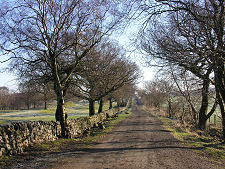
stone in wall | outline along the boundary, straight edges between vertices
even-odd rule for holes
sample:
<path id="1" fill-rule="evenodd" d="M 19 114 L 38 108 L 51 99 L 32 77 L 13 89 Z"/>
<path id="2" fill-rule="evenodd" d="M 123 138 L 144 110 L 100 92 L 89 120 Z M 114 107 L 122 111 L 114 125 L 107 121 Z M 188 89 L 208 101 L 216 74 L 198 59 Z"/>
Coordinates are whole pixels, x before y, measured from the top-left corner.
<path id="1" fill-rule="evenodd" d="M 61 128 L 59 122 L 53 122 L 36 121 L 34 122 L 30 121 L 28 122 L 23 122 L 13 123 L 6 125 L 0 125 L 0 156 L 6 155 L 10 155 L 19 154 L 23 152 L 25 148 L 32 144 L 37 143 L 41 143 L 45 141 L 53 141 L 58 139 L 61 133 Z M 118 111 L 117 109 L 113 109 L 90 117 L 84 117 L 77 119 L 68 120 L 68 123 L 67 127 L 69 131 L 69 138 L 75 138 L 83 136 L 83 134 L 88 132 L 92 128 L 95 126 L 100 126 L 106 119 L 110 117 L 114 117 Z"/>

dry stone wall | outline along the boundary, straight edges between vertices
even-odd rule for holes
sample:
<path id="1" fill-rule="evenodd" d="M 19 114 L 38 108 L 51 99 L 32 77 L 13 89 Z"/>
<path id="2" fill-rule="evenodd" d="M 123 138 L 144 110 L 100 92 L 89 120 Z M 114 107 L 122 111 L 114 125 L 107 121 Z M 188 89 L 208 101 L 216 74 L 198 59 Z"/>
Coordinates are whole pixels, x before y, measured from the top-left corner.
<path id="1" fill-rule="evenodd" d="M 61 128 L 59 122 L 50 122 L 36 121 L 34 122 L 23 122 L 13 123 L 6 125 L 0 125 L 0 156 L 7 155 L 13 155 L 18 154 L 23 152 L 25 148 L 34 143 L 41 143 L 47 141 L 52 141 L 57 140 L 60 136 L 61 132 Z M 85 133 L 91 130 L 91 128 L 96 127 L 108 118 L 114 116 L 118 113 L 118 109 L 112 109 L 112 110 L 99 114 L 89 117 L 84 117 L 72 120 L 68 120 L 68 124 L 69 136 L 71 138 L 76 138 L 81 136 Z"/>

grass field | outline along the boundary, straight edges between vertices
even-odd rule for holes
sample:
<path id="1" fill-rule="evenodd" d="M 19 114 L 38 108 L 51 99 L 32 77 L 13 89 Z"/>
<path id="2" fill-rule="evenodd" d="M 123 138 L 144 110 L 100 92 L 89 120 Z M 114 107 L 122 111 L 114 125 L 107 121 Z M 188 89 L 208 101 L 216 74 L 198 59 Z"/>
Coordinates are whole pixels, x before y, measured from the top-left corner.
<path id="1" fill-rule="evenodd" d="M 4 124 L 13 122 L 26 121 L 40 121 L 38 120 L 46 121 L 53 121 L 55 120 L 56 102 L 57 101 L 54 101 L 48 104 L 48 109 L 46 110 L 42 109 L 38 110 L 1 110 L 0 113 L 0 124 Z M 65 106 L 66 108 L 66 112 L 68 112 L 68 119 L 73 119 L 85 116 L 88 116 L 89 112 L 89 106 L 87 101 L 81 100 L 82 101 L 73 102 L 75 101 L 70 101 L 66 102 Z M 99 107 L 97 101 L 95 104 L 95 110 L 97 113 Z M 108 104 L 105 104 L 103 108 L 103 111 L 108 110 Z"/>

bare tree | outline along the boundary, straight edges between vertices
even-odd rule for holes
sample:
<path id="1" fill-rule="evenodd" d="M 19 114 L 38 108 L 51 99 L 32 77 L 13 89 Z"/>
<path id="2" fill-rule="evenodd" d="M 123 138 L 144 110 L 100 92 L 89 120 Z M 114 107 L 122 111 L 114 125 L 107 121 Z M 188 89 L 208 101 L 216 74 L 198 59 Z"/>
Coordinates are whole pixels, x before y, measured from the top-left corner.
<path id="1" fill-rule="evenodd" d="M 85 99 L 89 101 L 89 115 L 91 116 L 95 114 L 94 109 L 94 102 L 100 100 L 104 97 L 113 92 L 117 90 L 127 83 L 133 82 L 137 79 L 138 73 L 137 65 L 133 63 L 124 58 L 123 54 L 125 54 L 121 52 L 121 49 L 109 42 L 103 42 L 100 46 L 92 49 L 87 57 L 84 58 L 80 64 L 80 72 L 74 75 L 74 82 L 72 86 L 72 90 L 74 95 L 81 98 Z"/>
<path id="2" fill-rule="evenodd" d="M 170 84 L 170 81 L 165 78 L 160 77 L 156 76 L 153 80 L 145 82 L 145 88 L 141 95 L 146 99 L 145 103 L 146 105 L 156 107 L 160 109 L 162 106 L 162 104 L 168 104 L 168 116 L 171 117 L 172 117 L 171 107 L 172 103 L 172 99 L 171 97 L 173 90 L 173 84 Z"/>
<path id="3" fill-rule="evenodd" d="M 192 44 L 189 43 L 189 39 L 184 36 L 180 35 L 180 33 L 172 26 L 169 28 L 161 27 L 162 25 L 160 24 L 156 26 L 160 28 L 155 28 L 155 32 L 150 32 L 149 36 L 145 36 L 145 38 L 141 39 L 142 49 L 152 57 L 157 64 L 165 67 L 168 66 L 168 67 L 178 65 L 176 66 L 182 67 L 187 70 L 191 72 L 198 77 L 203 80 L 202 95 L 202 107 L 199 113 L 200 121 L 206 117 L 205 115 L 207 111 L 208 103 L 208 89 L 211 81 L 210 76 L 212 72 L 212 68 L 205 58 L 204 60 L 203 54 L 198 53 L 195 49 L 192 48 Z M 204 129 L 206 120 L 200 124 L 200 128 Z M 151 41 L 151 37 L 153 37 L 152 39 Z M 199 37 L 194 37 L 197 38 Z"/>
<path id="4" fill-rule="evenodd" d="M 136 83 L 131 82 L 129 83 L 127 83 L 123 86 L 114 92 L 110 95 L 111 99 L 113 98 L 117 103 L 117 106 L 120 107 L 125 107 L 127 104 L 130 98 L 133 98 L 135 95 L 135 91 L 137 90 L 135 84 Z"/>
<path id="5" fill-rule="evenodd" d="M 162 104 L 164 103 L 165 99 L 165 92 L 164 94 L 162 86 L 160 86 L 160 82 L 158 81 L 149 81 L 145 83 L 145 88 L 146 92 L 147 92 L 149 105 L 152 106 L 156 107 L 160 109 Z"/>
<path id="6" fill-rule="evenodd" d="M 181 71 L 177 71 L 175 72 L 171 67 L 171 76 L 175 83 L 177 87 L 179 92 L 183 97 L 186 101 L 190 108 L 189 107 L 189 112 L 187 116 L 190 116 L 187 121 L 190 123 L 190 122 L 195 125 L 198 123 L 198 119 L 199 115 L 198 110 L 199 101 L 201 97 L 199 90 L 200 86 L 199 83 L 199 79 L 198 79 L 188 72 L 184 70 L 185 71 L 178 69 Z M 183 116 L 183 121 L 185 121 L 184 118 Z M 184 117 L 184 114 L 183 115 Z"/>
<path id="7" fill-rule="evenodd" d="M 19 71 L 28 72 L 31 70 L 36 73 L 39 77 L 43 77 L 51 80 L 54 84 L 54 88 L 57 98 L 56 120 L 60 122 L 62 130 L 62 136 L 67 137 L 66 125 L 67 115 L 64 105 L 64 99 L 67 90 L 70 84 L 71 77 L 77 69 L 77 66 L 81 59 L 86 56 L 89 51 L 97 44 L 101 41 L 102 37 L 110 33 L 121 20 L 122 14 L 112 15 L 115 11 L 111 9 L 117 4 L 112 1 L 93 1 L 89 0 L 85 1 L 75 0 L 64 0 L 60 1 L 56 0 L 23 0 L 18 2 L 10 1 L 3 6 L 9 5 L 1 10 L 1 29 L 0 31 L 2 55 L 10 55 L 11 63 L 11 68 Z"/>
<path id="8" fill-rule="evenodd" d="M 36 83 L 38 84 L 37 88 L 37 92 L 41 94 L 42 95 L 42 99 L 44 102 L 44 109 L 47 110 L 47 104 L 49 101 L 54 99 L 55 97 L 54 91 L 52 90 L 53 88 L 52 86 L 54 85 L 48 82 L 46 84 L 45 80 L 43 83 Z"/>
<path id="9" fill-rule="evenodd" d="M 36 106 L 37 101 L 38 103 L 38 93 L 36 91 L 36 85 L 33 83 L 29 81 L 24 81 L 20 83 L 18 88 L 21 94 L 23 94 L 24 98 L 24 101 L 26 105 L 28 110 L 30 110 L 32 104 L 33 102 L 33 108 L 37 107 Z"/>
<path id="10" fill-rule="evenodd" d="M 178 65 L 188 70 L 203 80 L 202 97 L 202 107 L 199 112 L 199 124 L 200 128 L 204 129 L 207 118 L 206 111 L 207 113 L 208 99 L 208 90 L 210 82 L 214 83 L 210 78 L 212 71 L 215 70 L 211 60 L 208 48 L 209 43 L 207 41 L 209 30 L 212 30 L 207 23 L 204 26 L 200 20 L 200 16 L 209 17 L 208 9 L 205 9 L 198 4 L 198 2 L 178 1 L 168 2 L 170 1 L 160 1 L 158 4 L 153 2 L 152 7 L 147 9 L 151 15 L 150 17 L 164 13 L 167 13 L 169 19 L 165 20 L 163 24 L 156 23 L 153 27 L 155 26 L 155 30 L 152 34 L 149 30 L 148 32 L 150 36 L 153 40 L 149 38 L 145 39 L 143 45 L 144 50 L 155 58 L 157 58 L 157 62 L 164 61 L 160 63 L 167 64 L 173 64 Z M 194 11 L 197 16 L 193 16 Z M 157 8 L 157 5 L 163 5 L 161 6 Z M 158 44 L 155 47 L 154 44 Z M 193 13 L 190 13 L 191 10 Z"/>
<path id="11" fill-rule="evenodd" d="M 3 86 L 4 87 L 0 87 L 0 109 L 3 110 L 10 108 L 9 107 L 10 96 L 9 89 L 7 87 Z"/>
<path id="12" fill-rule="evenodd" d="M 143 2 L 139 1 L 141 10 L 141 12 L 146 14 L 146 20 L 145 25 L 147 26 L 150 22 L 153 23 L 151 29 L 147 29 L 145 32 L 148 37 L 142 44 L 143 49 L 154 58 L 158 58 L 154 61 L 158 63 L 168 64 L 168 63 L 180 66 L 191 72 L 198 77 L 203 80 L 202 95 L 202 107 L 199 113 L 199 126 L 204 129 L 207 116 L 206 114 L 208 102 L 208 88 L 210 83 L 214 84 L 216 89 L 218 103 L 219 103 L 223 120 L 223 132 L 225 138 L 225 115 L 224 110 L 225 86 L 224 55 L 224 14 L 225 16 L 224 7 L 224 1 L 216 0 L 210 0 L 200 1 L 196 0 L 192 1 L 180 0 L 171 1 L 165 0 L 159 1 L 151 1 Z M 156 23 L 156 18 L 161 19 L 161 23 Z M 212 74 L 213 71 L 214 77 Z"/>

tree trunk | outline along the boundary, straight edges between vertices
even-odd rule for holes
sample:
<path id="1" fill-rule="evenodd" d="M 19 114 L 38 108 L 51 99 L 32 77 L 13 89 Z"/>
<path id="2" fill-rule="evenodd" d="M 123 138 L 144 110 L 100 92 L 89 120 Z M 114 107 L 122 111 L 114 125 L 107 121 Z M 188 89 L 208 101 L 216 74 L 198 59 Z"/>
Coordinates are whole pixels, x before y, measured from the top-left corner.
<path id="1" fill-rule="evenodd" d="M 222 118 L 222 125 L 223 137 L 224 143 L 225 141 L 225 111 L 223 101 L 224 100 L 220 99 L 219 102 L 220 109 Z"/>
<path id="2" fill-rule="evenodd" d="M 214 70 L 214 74 L 216 93 L 217 98 L 220 109 L 222 119 L 222 123 L 223 137 L 225 143 L 225 106 L 224 108 L 225 100 L 225 75 L 224 62 L 222 58 L 223 54 L 222 52 L 221 55 L 217 56 L 215 61 Z M 221 52 L 223 48 L 221 45 Z"/>
<path id="3" fill-rule="evenodd" d="M 171 106 L 171 99 L 170 98 L 167 100 L 168 104 L 168 117 L 171 118 L 172 117 Z"/>
<path id="4" fill-rule="evenodd" d="M 47 110 L 47 101 L 45 101 L 44 104 L 44 109 Z"/>
<path id="5" fill-rule="evenodd" d="M 66 82 L 64 82 L 62 83 L 59 77 L 59 72 L 57 62 L 55 55 L 55 54 L 50 52 L 51 62 L 52 68 L 52 72 L 54 79 L 54 90 L 56 94 L 57 98 L 57 107 L 55 115 L 56 121 L 59 121 L 61 126 L 61 137 L 66 138 L 67 138 L 69 133 L 68 134 L 67 125 L 67 118 L 68 116 L 65 110 L 64 99 L 64 98 L 66 94 Z M 68 89 L 68 86 L 67 87 Z"/>
<path id="6" fill-rule="evenodd" d="M 107 99 L 109 100 L 109 109 L 112 109 L 112 98 Z"/>
<path id="7" fill-rule="evenodd" d="M 57 91 L 56 89 L 57 99 L 57 107 L 55 117 L 57 122 L 58 121 L 59 121 L 61 126 L 61 137 L 66 138 L 68 137 L 67 124 L 67 118 L 68 116 L 65 110 L 65 106 L 64 97 L 63 90 L 62 92 L 59 88 Z"/>
<path id="8" fill-rule="evenodd" d="M 104 105 L 103 100 L 104 99 L 100 99 L 99 104 L 98 114 L 99 113 L 101 113 L 103 108 L 103 103 Z"/>
<path id="9" fill-rule="evenodd" d="M 30 104 L 31 103 L 27 102 L 27 109 L 30 110 Z"/>
<path id="10" fill-rule="evenodd" d="M 217 63 L 214 67 L 215 71 L 214 70 L 215 76 L 215 85 L 217 86 L 218 94 L 219 94 L 221 99 L 222 99 L 223 104 L 225 104 L 225 76 L 224 61 L 221 56 L 217 56 L 216 59 L 217 59 L 216 62 Z M 221 52 L 223 50 L 222 46 L 221 48 Z M 222 53 L 221 55 L 223 55 Z"/>
<path id="11" fill-rule="evenodd" d="M 208 92 L 210 81 L 208 79 L 204 79 L 203 81 L 202 94 L 202 98 L 201 107 L 199 111 L 199 120 L 198 125 L 201 130 L 204 130 L 206 128 L 206 124 L 207 120 L 208 119 L 206 113 L 207 115 L 208 105 Z"/>
<path id="12" fill-rule="evenodd" d="M 94 105 L 95 101 L 91 99 L 89 99 L 89 116 L 93 116 L 95 113 L 95 109 Z"/>
<path id="13" fill-rule="evenodd" d="M 65 138 L 68 136 L 68 132 L 66 128 L 67 126 L 67 117 L 68 117 L 66 112 L 65 109 L 64 101 L 64 97 L 62 97 L 58 96 L 57 101 L 56 119 L 56 121 L 59 121 L 61 126 L 61 135 L 64 139 Z"/>
<path id="14" fill-rule="evenodd" d="M 216 88 L 216 92 L 217 100 L 219 104 L 220 109 L 222 118 L 222 125 L 223 137 L 224 143 L 225 141 L 225 110 L 222 97 L 221 96 L 217 87 Z"/>
<path id="15" fill-rule="evenodd" d="M 201 116 L 199 114 L 199 125 L 198 123 L 199 129 L 204 130 L 206 127 L 207 118 L 206 117 L 203 113 Z"/>
<path id="16" fill-rule="evenodd" d="M 44 109 L 47 110 L 47 97 L 45 93 L 44 96 Z"/>
<path id="17" fill-rule="evenodd" d="M 125 107 L 126 103 L 125 99 L 122 99 L 122 106 L 120 107 Z"/>

